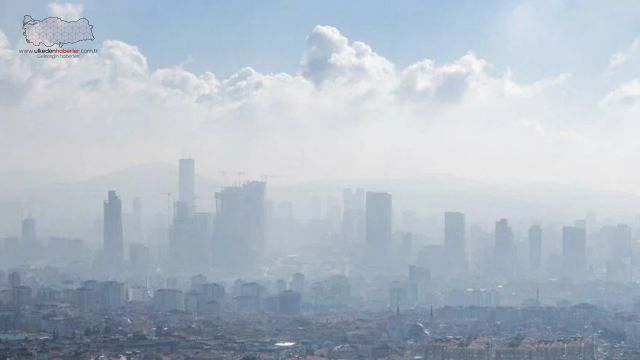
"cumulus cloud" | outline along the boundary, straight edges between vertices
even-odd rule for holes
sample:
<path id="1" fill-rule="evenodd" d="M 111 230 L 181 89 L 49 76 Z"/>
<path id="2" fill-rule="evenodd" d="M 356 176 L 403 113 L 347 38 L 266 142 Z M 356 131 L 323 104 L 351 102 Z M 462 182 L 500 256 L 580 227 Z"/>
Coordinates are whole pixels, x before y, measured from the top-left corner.
<path id="1" fill-rule="evenodd" d="M 28 56 L 20 56 L 0 39 L 0 100 L 0 110 L 6 120 L 0 122 L 0 163 L 8 168 L 20 166 L 49 167 L 63 159 L 74 159 L 59 165 L 72 175 L 86 176 L 142 162 L 173 159 L 186 151 L 196 157 L 202 170 L 240 169 L 253 174 L 276 173 L 295 174 L 296 179 L 327 177 L 406 176 L 430 172 L 441 172 L 473 177 L 521 175 L 535 179 L 540 170 L 526 166 L 527 162 L 558 162 L 557 151 L 585 144 L 584 137 L 561 136 L 572 131 L 558 117 L 559 92 L 566 86 L 568 76 L 563 74 L 526 83 L 517 80 L 510 70 L 494 72 L 488 61 L 470 51 L 449 62 L 439 63 L 431 59 L 423 59 L 401 69 L 363 42 L 351 41 L 334 27 L 317 25 L 308 37 L 306 50 L 302 52 L 300 70 L 295 73 L 262 73 L 248 67 L 220 80 L 211 72 L 196 74 L 179 65 L 166 68 L 150 69 L 145 56 L 136 46 L 115 40 L 103 41 L 98 53 L 67 61 L 37 61 Z M 578 175 L 569 163 L 565 171 Z"/>
<path id="2" fill-rule="evenodd" d="M 424 60 L 409 66 L 401 72 L 398 93 L 403 97 L 418 101 L 423 101 L 434 98 L 445 102 L 456 101 L 460 100 L 470 88 L 482 81 L 486 76 L 484 70 L 487 65 L 485 61 L 477 57 L 472 53 L 470 53 L 449 64 L 438 66 L 431 60 Z"/>
<path id="3" fill-rule="evenodd" d="M 84 10 L 84 4 L 64 3 L 60 3 L 54 2 L 48 4 L 49 11 L 53 16 L 58 17 L 64 20 L 71 21 L 77 20 L 81 18 Z"/>
<path id="4" fill-rule="evenodd" d="M 306 78 L 318 85 L 328 81 L 342 80 L 347 81 L 383 81 L 394 73 L 394 65 L 383 57 L 375 53 L 367 44 L 356 41 L 352 43 L 335 28 L 330 26 L 316 26 L 307 38 L 308 48 L 303 57 L 302 64 L 302 75 Z"/>

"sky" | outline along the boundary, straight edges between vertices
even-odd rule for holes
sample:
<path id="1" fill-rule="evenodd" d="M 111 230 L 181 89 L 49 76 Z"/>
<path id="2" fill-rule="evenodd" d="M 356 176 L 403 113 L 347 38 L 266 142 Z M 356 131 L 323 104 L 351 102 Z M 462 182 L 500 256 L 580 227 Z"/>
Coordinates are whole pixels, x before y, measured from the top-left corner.
<path id="1" fill-rule="evenodd" d="M 40 168 L 68 178 L 86 178 L 137 164 L 194 157 L 201 173 L 213 176 L 220 171 L 243 171 L 249 174 L 272 174 L 298 181 L 322 178 L 386 178 L 417 177 L 435 173 L 499 183 L 551 182 L 640 193 L 639 129 L 640 91 L 640 3 L 633 1 L 355 1 L 109 1 L 61 2 L 0 0 L 0 171 Z M 55 15 L 71 21 L 83 16 L 92 23 L 95 40 L 76 45 L 82 48 L 97 48 L 99 53 L 75 59 L 40 59 L 17 51 L 33 47 L 24 41 L 21 25 L 25 14 L 37 19 Z"/>

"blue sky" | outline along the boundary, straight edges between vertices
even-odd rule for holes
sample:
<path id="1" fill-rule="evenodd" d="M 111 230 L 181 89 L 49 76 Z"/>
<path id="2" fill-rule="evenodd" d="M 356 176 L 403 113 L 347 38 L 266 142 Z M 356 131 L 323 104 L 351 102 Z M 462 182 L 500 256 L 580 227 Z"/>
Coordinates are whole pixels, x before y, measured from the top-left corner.
<path id="1" fill-rule="evenodd" d="M 244 1 L 84 1 L 84 14 L 95 26 L 96 40 L 117 39 L 138 46 L 147 57 L 152 68 L 182 64 L 191 59 L 186 67 L 196 72 L 211 71 L 224 78 L 244 66 L 251 66 L 262 72 L 296 72 L 306 36 L 318 23 L 334 26 L 351 39 L 363 41 L 401 67 L 425 58 L 443 62 L 455 59 L 471 49 L 486 59 L 500 71 L 509 65 L 520 78 L 529 79 L 557 73 L 570 72 L 582 77 L 607 65 L 609 55 L 627 46 L 637 35 L 638 5 L 631 1 L 582 1 L 443 1 Z M 13 43 L 20 39 L 20 21 L 25 12 L 37 18 L 49 15 L 46 1 L 2 1 L 0 7 L 0 27 Z"/>

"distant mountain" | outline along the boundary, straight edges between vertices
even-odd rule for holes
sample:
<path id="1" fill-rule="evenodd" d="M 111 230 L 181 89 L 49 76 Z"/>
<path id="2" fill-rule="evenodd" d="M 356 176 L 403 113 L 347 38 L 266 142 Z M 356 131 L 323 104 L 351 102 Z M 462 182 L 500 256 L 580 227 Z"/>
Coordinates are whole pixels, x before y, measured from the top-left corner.
<path id="1" fill-rule="evenodd" d="M 139 165 L 80 181 L 35 181 L 20 187 L 13 185 L 13 191 L 0 193 L 0 202 L 11 208 L 4 212 L 15 211 L 33 214 L 38 218 L 39 228 L 44 228 L 45 232 L 64 235 L 71 234 L 82 235 L 102 217 L 102 205 L 108 191 L 113 190 L 117 191 L 123 201 L 123 212 L 130 212 L 133 199 L 137 197 L 141 199 L 145 216 L 152 216 L 157 213 L 165 219 L 168 207 L 178 198 L 178 173 L 177 166 L 165 163 L 150 163 Z M 212 179 L 197 175 L 195 180 L 198 208 L 202 211 L 212 211 L 214 206 L 214 194 L 220 184 Z M 19 224 L 15 224 L 15 217 L 11 217 L 11 224 L 5 224 L 0 218 L 0 236 L 8 233 L 15 234 L 19 229 Z M 9 184 L 19 184 L 22 178 L 8 176 L 3 180 Z M 84 229 L 78 232 L 68 230 L 75 228 Z M 22 209 L 15 210 L 17 204 L 22 204 Z"/>
<path id="2" fill-rule="evenodd" d="M 430 175 L 419 178 L 397 179 L 324 180 L 283 187 L 270 187 L 270 195 L 291 201 L 304 213 L 308 215 L 311 207 L 311 198 L 316 195 L 326 204 L 326 196 L 332 196 L 340 200 L 342 189 L 360 187 L 366 190 L 390 192 L 393 196 L 394 212 L 399 219 L 402 211 L 409 209 L 414 210 L 420 216 L 439 216 L 445 211 L 461 211 L 468 214 L 468 222 L 492 222 L 501 217 L 543 221 L 552 220 L 568 222 L 584 218 L 588 212 L 593 212 L 601 217 L 611 217 L 617 221 L 630 221 L 640 214 L 640 196 L 623 192 L 590 189 L 571 185 L 538 183 L 515 185 L 491 184 L 443 175 Z"/>
<path id="3" fill-rule="evenodd" d="M 57 182 L 65 181 L 65 179 L 50 172 L 44 170 L 24 169 L 19 169 L 21 170 L 0 171 L 0 198 L 9 196 L 27 190 L 48 185 Z"/>
<path id="4" fill-rule="evenodd" d="M 566 224 L 585 217 L 588 212 L 593 212 L 600 217 L 610 217 L 619 222 L 632 222 L 640 212 L 640 196 L 623 192 L 594 190 L 576 186 L 540 183 L 520 185 L 489 184 L 445 175 L 428 175 L 420 178 L 386 179 L 323 180 L 290 185 L 268 185 L 267 196 L 275 205 L 282 201 L 292 201 L 295 216 L 310 217 L 313 197 L 318 198 L 325 209 L 328 197 L 341 206 L 342 189 L 360 187 L 366 190 L 390 192 L 393 196 L 393 208 L 396 219 L 400 219 L 404 210 L 414 210 L 417 216 L 424 219 L 430 217 L 434 223 L 440 223 L 443 211 L 460 211 L 467 214 L 467 224 L 482 223 L 490 227 L 496 219 L 504 217 L 526 224 L 536 221 L 555 221 Z M 76 234 L 80 236 L 95 230 L 97 222 L 102 216 L 102 205 L 108 190 L 114 189 L 121 195 L 124 213 L 130 212 L 132 200 L 136 197 L 141 197 L 144 215 L 166 224 L 168 210 L 177 198 L 178 180 L 177 166 L 166 163 L 148 163 L 80 181 L 67 181 L 39 172 L 0 172 L 0 236 L 18 233 L 21 214 L 32 214 L 38 218 L 39 227 L 49 234 Z M 196 192 L 199 211 L 213 211 L 215 193 L 223 183 L 208 177 L 196 176 Z"/>

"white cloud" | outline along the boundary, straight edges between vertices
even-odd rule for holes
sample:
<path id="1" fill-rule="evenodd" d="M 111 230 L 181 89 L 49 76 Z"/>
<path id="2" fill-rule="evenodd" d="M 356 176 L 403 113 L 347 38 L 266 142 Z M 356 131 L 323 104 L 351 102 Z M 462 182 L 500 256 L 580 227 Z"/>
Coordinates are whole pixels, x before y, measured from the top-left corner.
<path id="1" fill-rule="evenodd" d="M 637 52 L 640 48 L 640 38 L 636 38 L 624 51 L 615 53 L 610 56 L 608 65 L 608 69 L 611 71 L 621 67 L 625 64 L 630 60 L 636 56 Z"/>
<path id="2" fill-rule="evenodd" d="M 352 43 L 335 28 L 330 26 L 316 26 L 307 39 L 309 47 L 303 56 L 302 65 L 302 75 L 319 86 L 328 81 L 383 81 L 394 73 L 394 65 L 383 57 L 375 53 L 367 44 L 358 41 Z"/>
<path id="3" fill-rule="evenodd" d="M 10 43 L 4 32 L 0 31 L 0 49 L 8 48 L 10 47 Z"/>
<path id="4" fill-rule="evenodd" d="M 626 59 L 626 57 L 624 53 L 616 53 L 610 56 L 608 68 L 612 70 L 620 66 L 625 63 Z"/>
<path id="5" fill-rule="evenodd" d="M 0 46 L 0 98 L 11 100 L 0 103 L 0 111 L 8 120 L 0 122 L 0 164 L 8 169 L 17 166 L 42 167 L 60 166 L 73 175 L 90 175 L 141 162 L 173 159 L 186 151 L 196 157 L 202 170 L 241 169 L 253 174 L 276 173 L 294 174 L 297 179 L 324 177 L 406 176 L 418 173 L 441 172 L 473 177 L 512 177 L 516 173 L 526 179 L 539 180 L 540 169 L 527 164 L 568 161 L 557 156 L 557 151 L 570 151 L 589 142 L 583 135 L 568 137 L 561 134 L 575 133 L 560 116 L 563 102 L 557 95 L 567 84 L 568 75 L 560 75 L 527 83 L 517 81 L 509 70 L 494 74 L 486 60 L 471 52 L 445 64 L 425 59 L 401 69 L 362 42 L 352 42 L 333 27 L 317 26 L 308 37 L 308 49 L 303 52 L 300 71 L 295 74 L 280 73 L 268 74 L 245 68 L 225 79 L 219 79 L 212 73 L 195 74 L 180 66 L 150 70 L 145 56 L 137 47 L 117 40 L 104 41 L 97 54 L 70 61 L 47 61 L 19 55 L 13 49 L 3 56 Z M 578 177 L 574 164 L 561 163 L 566 166 L 566 175 Z M 61 164 L 59 159 L 74 159 Z"/>
<path id="6" fill-rule="evenodd" d="M 62 3 L 53 2 L 48 4 L 49 11 L 52 15 L 68 21 L 73 21 L 77 20 L 81 18 L 84 10 L 84 4 Z"/>
<path id="7" fill-rule="evenodd" d="M 640 102 L 640 80 L 636 79 L 622 84 L 604 97 L 600 104 L 602 106 L 608 109 L 619 110 L 637 109 Z"/>

